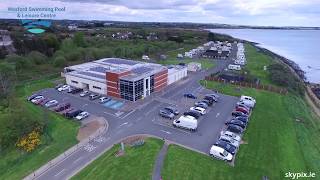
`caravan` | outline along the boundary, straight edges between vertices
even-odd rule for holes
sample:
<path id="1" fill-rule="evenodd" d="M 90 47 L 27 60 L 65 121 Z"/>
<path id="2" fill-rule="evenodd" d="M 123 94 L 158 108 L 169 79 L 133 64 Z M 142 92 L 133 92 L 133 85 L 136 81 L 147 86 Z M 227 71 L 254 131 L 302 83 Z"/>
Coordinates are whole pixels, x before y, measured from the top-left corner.
<path id="1" fill-rule="evenodd" d="M 228 67 L 229 70 L 236 70 L 240 71 L 241 70 L 241 66 L 239 65 L 229 64 Z"/>

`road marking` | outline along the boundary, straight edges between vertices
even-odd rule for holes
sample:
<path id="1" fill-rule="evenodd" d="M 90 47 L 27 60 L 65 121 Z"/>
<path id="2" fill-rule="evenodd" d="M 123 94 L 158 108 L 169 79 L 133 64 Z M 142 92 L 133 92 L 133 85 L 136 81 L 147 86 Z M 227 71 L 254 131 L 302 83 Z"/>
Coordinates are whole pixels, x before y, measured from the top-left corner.
<path id="1" fill-rule="evenodd" d="M 81 107 L 84 108 L 86 106 L 88 106 L 88 104 L 85 104 Z"/>
<path id="2" fill-rule="evenodd" d="M 58 176 L 64 171 L 66 170 L 64 169 L 62 170 L 55 175 L 56 176 Z"/>
<path id="3" fill-rule="evenodd" d="M 84 157 L 80 157 L 73 162 L 74 163 L 76 163 L 82 159 Z"/>
<path id="4" fill-rule="evenodd" d="M 119 127 L 123 126 L 129 123 L 127 122 L 124 123 L 119 126 Z"/>
<path id="5" fill-rule="evenodd" d="M 163 130 L 159 130 L 161 131 L 168 134 L 171 134 L 171 132 Z"/>
<path id="6" fill-rule="evenodd" d="M 116 117 L 117 117 L 117 116 L 111 113 L 105 112 L 103 113 L 106 114 Z"/>
<path id="7" fill-rule="evenodd" d="M 221 114 L 219 113 L 217 113 L 216 116 L 217 117 Z"/>
<path id="8" fill-rule="evenodd" d="M 85 149 L 88 153 L 89 152 L 93 151 L 96 147 L 89 143 L 88 144 L 84 146 L 84 151 Z"/>
<path id="9" fill-rule="evenodd" d="M 172 130 L 183 132 L 181 133 L 190 134 L 188 135 L 193 134 L 195 133 L 192 133 L 188 131 L 187 131 L 177 128 L 174 127 L 169 125 L 166 125 L 153 121 L 154 124 L 159 125 L 164 127 L 174 129 Z"/>
<path id="10" fill-rule="evenodd" d="M 120 111 L 119 111 L 114 114 L 118 117 L 120 116 L 125 112 Z"/>
<path id="11" fill-rule="evenodd" d="M 136 110 L 137 109 L 133 110 L 125 115 L 126 116 L 124 116 L 120 119 L 123 119 L 130 115 L 131 114 L 136 111 Z"/>
<path id="12" fill-rule="evenodd" d="M 101 143 L 107 140 L 105 139 L 107 138 L 100 136 L 96 138 L 95 137 L 94 142 Z"/>

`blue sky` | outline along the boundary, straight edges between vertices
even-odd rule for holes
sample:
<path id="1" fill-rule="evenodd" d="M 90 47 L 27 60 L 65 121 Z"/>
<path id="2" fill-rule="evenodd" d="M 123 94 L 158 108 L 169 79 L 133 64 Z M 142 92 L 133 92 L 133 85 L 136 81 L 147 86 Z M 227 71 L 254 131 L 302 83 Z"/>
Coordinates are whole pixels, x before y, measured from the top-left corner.
<path id="1" fill-rule="evenodd" d="M 320 0 L 28 0 L 27 3 L 16 0 L 1 0 L 0 7 L 0 18 L 17 18 L 16 13 L 8 12 L 8 7 L 66 7 L 66 11 L 57 13 L 56 19 L 74 19 L 97 20 L 135 21 L 162 22 L 187 22 L 210 23 L 223 23 L 230 24 L 253 25 L 295 26 L 320 26 Z"/>

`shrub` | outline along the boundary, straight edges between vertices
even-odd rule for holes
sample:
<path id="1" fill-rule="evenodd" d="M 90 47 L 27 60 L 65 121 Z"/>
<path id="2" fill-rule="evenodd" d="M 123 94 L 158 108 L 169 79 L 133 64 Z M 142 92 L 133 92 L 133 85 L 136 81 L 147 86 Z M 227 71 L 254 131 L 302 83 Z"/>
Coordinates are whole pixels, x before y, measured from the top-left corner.
<path id="1" fill-rule="evenodd" d="M 66 64 L 66 60 L 63 56 L 59 56 L 55 58 L 53 64 L 54 62 L 54 66 L 57 67 L 64 67 L 67 63 Z"/>
<path id="2" fill-rule="evenodd" d="M 46 63 L 47 57 L 43 54 L 37 51 L 33 51 L 28 54 L 28 59 L 32 60 L 34 64 L 38 65 Z"/>
<path id="3" fill-rule="evenodd" d="M 24 136 L 17 141 L 16 146 L 27 152 L 31 152 L 32 151 L 39 145 L 40 145 L 40 134 L 37 128 L 30 133 L 25 136 Z"/>

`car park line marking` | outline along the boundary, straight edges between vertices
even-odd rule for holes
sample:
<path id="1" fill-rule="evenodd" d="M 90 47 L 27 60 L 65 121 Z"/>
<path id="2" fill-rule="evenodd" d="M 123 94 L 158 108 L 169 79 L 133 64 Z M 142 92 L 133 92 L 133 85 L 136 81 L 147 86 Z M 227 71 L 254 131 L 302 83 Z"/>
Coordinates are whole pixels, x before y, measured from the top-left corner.
<path id="1" fill-rule="evenodd" d="M 168 134 L 171 134 L 171 132 L 163 130 L 159 130 L 161 131 Z"/>
<path id="2" fill-rule="evenodd" d="M 74 161 L 73 162 L 74 164 L 81 160 L 83 157 L 80 157 Z"/>
<path id="3" fill-rule="evenodd" d="M 217 117 L 221 114 L 219 113 L 217 113 L 216 116 Z"/>
<path id="4" fill-rule="evenodd" d="M 129 123 L 127 122 L 124 123 L 119 126 L 119 127 L 123 126 Z"/>
<path id="5" fill-rule="evenodd" d="M 84 108 L 86 106 L 88 106 L 88 104 L 85 104 L 81 107 Z"/>
<path id="6" fill-rule="evenodd" d="M 131 111 L 121 118 L 122 119 L 126 118 L 128 116 L 134 112 L 136 111 L 136 109 Z"/>
<path id="7" fill-rule="evenodd" d="M 66 170 L 64 169 L 62 170 L 55 175 L 56 176 L 58 176 L 64 171 Z"/>
<path id="8" fill-rule="evenodd" d="M 156 120 L 152 120 L 154 124 L 162 126 L 168 128 L 170 128 L 176 131 L 179 131 L 186 134 L 192 135 L 193 133 L 187 131 L 177 128 L 167 125 L 162 124 L 157 122 L 154 121 Z"/>
<path id="9" fill-rule="evenodd" d="M 117 117 L 117 116 L 111 113 L 105 112 L 103 113 L 106 114 L 116 117 Z"/>

